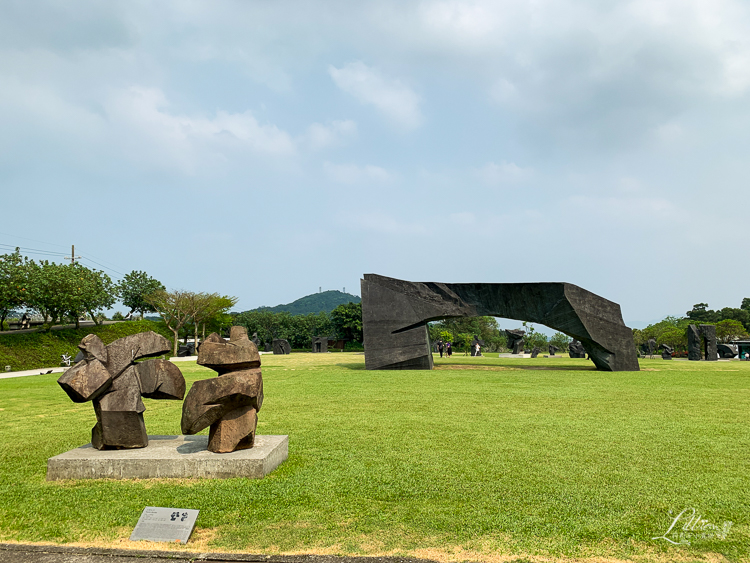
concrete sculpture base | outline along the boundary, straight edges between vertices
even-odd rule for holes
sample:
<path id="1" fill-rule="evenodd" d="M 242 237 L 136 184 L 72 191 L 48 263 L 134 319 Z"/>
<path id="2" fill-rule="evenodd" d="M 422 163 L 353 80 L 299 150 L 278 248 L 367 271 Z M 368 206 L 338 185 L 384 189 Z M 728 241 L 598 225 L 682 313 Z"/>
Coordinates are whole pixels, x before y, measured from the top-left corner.
<path id="1" fill-rule="evenodd" d="M 218 454 L 207 450 L 208 435 L 181 436 L 149 436 L 149 444 L 146 448 L 115 450 L 98 450 L 88 444 L 48 459 L 47 481 L 67 479 L 141 479 L 164 478 L 263 478 L 288 458 L 288 435 L 256 435 L 254 447 L 229 453 Z"/>

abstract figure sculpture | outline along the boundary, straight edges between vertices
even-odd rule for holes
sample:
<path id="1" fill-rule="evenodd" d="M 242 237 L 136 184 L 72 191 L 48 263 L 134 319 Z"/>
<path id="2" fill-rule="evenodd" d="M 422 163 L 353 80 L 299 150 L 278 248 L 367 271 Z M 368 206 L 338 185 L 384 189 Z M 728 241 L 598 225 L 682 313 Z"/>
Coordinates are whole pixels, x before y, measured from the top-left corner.
<path id="1" fill-rule="evenodd" d="M 661 344 L 657 349 L 662 350 L 662 359 L 668 360 L 672 360 L 673 348 L 665 344 Z"/>
<path id="2" fill-rule="evenodd" d="M 531 351 L 531 358 L 537 358 L 539 353 L 541 350 L 541 349 L 535 346 Z"/>
<path id="3" fill-rule="evenodd" d="M 272 344 L 273 348 L 273 354 L 278 354 L 283 355 L 291 353 L 291 347 L 289 343 L 286 339 L 274 339 Z"/>
<path id="4" fill-rule="evenodd" d="M 139 448 L 148 446 L 148 438 L 142 413 L 146 410 L 140 397 L 181 400 L 185 393 L 185 381 L 178 367 L 166 360 L 157 359 L 135 364 L 135 360 L 167 353 L 171 348 L 170 342 L 162 336 L 150 331 L 121 338 L 106 346 L 98 336 L 89 333 L 79 344 L 83 359 L 69 369 L 59 378 L 58 383 L 75 403 L 93 401 L 97 422 L 92 431 L 92 446 L 98 449 Z"/>
<path id="5" fill-rule="evenodd" d="M 586 354 L 585 350 L 582 344 L 578 340 L 574 339 L 569 343 L 568 349 L 569 351 L 569 358 L 585 358 Z"/>
<path id="6" fill-rule="evenodd" d="M 557 351 L 559 351 L 559 348 L 553 345 L 549 345 L 549 355 L 554 356 Z"/>
<path id="7" fill-rule="evenodd" d="M 694 361 L 700 361 L 703 355 L 707 361 L 716 361 L 718 357 L 716 330 L 716 326 L 703 324 L 697 326 L 694 324 L 690 324 L 687 329 L 688 343 L 688 359 Z"/>
<path id="8" fill-rule="evenodd" d="M 505 331 L 507 343 L 507 347 L 511 349 L 513 354 L 517 354 L 521 353 L 523 349 L 524 341 L 525 331 L 518 329 L 514 329 L 510 330 L 506 329 Z"/>
<path id="9" fill-rule="evenodd" d="M 260 356 L 256 346 L 248 337 L 245 327 L 232 326 L 229 343 L 214 332 L 200 346 L 197 363 L 218 372 L 218 377 L 197 381 L 192 386 L 183 404 L 181 427 L 183 435 L 195 434 L 210 426 L 208 450 L 217 453 L 225 453 L 253 447 L 257 422 L 257 414 L 263 403 L 263 384 L 260 366 Z"/>
<path id="10" fill-rule="evenodd" d="M 366 369 L 433 369 L 426 324 L 430 321 L 454 317 L 495 316 L 529 321 L 546 325 L 581 341 L 598 369 L 612 371 L 638 371 L 639 367 L 632 332 L 623 322 L 619 305 L 569 283 L 515 283 L 501 284 L 481 283 L 453 284 L 430 282 L 410 282 L 367 273 L 361 283 Z"/>

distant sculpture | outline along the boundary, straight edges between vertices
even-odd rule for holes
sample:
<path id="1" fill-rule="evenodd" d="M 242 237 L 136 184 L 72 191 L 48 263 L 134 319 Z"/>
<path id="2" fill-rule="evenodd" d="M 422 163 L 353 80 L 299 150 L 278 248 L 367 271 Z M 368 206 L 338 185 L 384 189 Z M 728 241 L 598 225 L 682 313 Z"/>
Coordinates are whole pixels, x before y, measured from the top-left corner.
<path id="1" fill-rule="evenodd" d="M 541 351 L 541 349 L 535 346 L 531 351 L 531 358 L 536 358 Z"/>
<path id="2" fill-rule="evenodd" d="M 559 348 L 553 345 L 549 345 L 549 354 L 553 356 L 555 355 L 555 354 L 559 349 Z"/>
<path id="3" fill-rule="evenodd" d="M 726 359 L 730 359 L 735 357 L 739 353 L 734 345 L 726 344 L 717 344 L 717 350 L 720 357 Z"/>
<path id="4" fill-rule="evenodd" d="M 248 339 L 246 328 L 234 325 L 230 330 L 230 338 L 228 342 L 215 333 L 204 340 L 199 351 L 197 363 L 218 372 L 218 377 L 196 381 L 191 388 L 183 404 L 181 427 L 183 434 L 193 435 L 210 426 L 207 450 L 217 453 L 225 453 L 253 447 L 257 423 L 257 414 L 263 403 L 263 384 L 260 366 L 260 356 L 254 343 Z"/>
<path id="5" fill-rule="evenodd" d="M 569 356 L 571 358 L 585 358 L 586 354 L 585 350 L 582 344 L 578 340 L 574 339 L 568 344 Z"/>
<path id="6" fill-rule="evenodd" d="M 291 347 L 288 341 L 284 339 L 273 339 L 273 354 L 282 354 L 282 355 L 291 353 Z"/>
<path id="7" fill-rule="evenodd" d="M 312 336 L 312 353 L 328 353 L 328 336 Z"/>
<path id="8" fill-rule="evenodd" d="M 158 359 L 135 363 L 138 359 L 165 354 L 171 350 L 171 343 L 162 336 L 150 331 L 121 338 L 106 346 L 98 336 L 89 333 L 79 344 L 82 359 L 63 373 L 57 382 L 74 402 L 79 403 L 92 400 L 98 423 L 92 428 L 91 445 L 97 449 L 139 448 L 148 446 L 148 438 L 143 417 L 145 407 L 140 397 L 181 400 L 185 393 L 185 381 L 178 367 L 166 360 Z"/>
<path id="9" fill-rule="evenodd" d="M 255 345 L 257 349 L 260 349 L 261 342 L 258 336 L 257 332 L 254 332 L 251 339 L 250 339 Z"/>
<path id="10" fill-rule="evenodd" d="M 654 351 L 657 349 L 657 344 L 655 339 L 654 338 L 650 338 L 646 343 L 649 356 L 653 356 Z"/>
<path id="11" fill-rule="evenodd" d="M 598 369 L 612 371 L 639 371 L 632 330 L 625 326 L 619 305 L 574 285 L 566 283 L 461 283 L 411 282 L 367 273 L 362 281 L 362 313 L 366 369 L 433 369 L 433 359 L 430 349 L 426 323 L 445 318 L 487 316 L 515 319 L 543 324 L 581 341 Z M 516 353 L 523 347 L 514 347 Z"/>
<path id="12" fill-rule="evenodd" d="M 687 329 L 688 343 L 688 359 L 692 361 L 700 361 L 704 355 L 706 361 L 716 361 L 718 357 L 716 333 L 716 326 L 703 324 L 697 326 L 694 324 L 690 324 Z"/>
<path id="13" fill-rule="evenodd" d="M 505 332 L 508 348 L 510 348 L 513 354 L 519 354 L 523 350 L 525 331 L 518 329 L 506 329 Z"/>
<path id="14" fill-rule="evenodd" d="M 195 355 L 195 344 L 191 342 L 189 343 L 180 345 L 178 348 L 178 352 L 177 357 L 187 357 Z"/>
<path id="15" fill-rule="evenodd" d="M 662 359 L 668 360 L 672 360 L 673 348 L 665 344 L 661 344 L 657 349 L 662 350 Z"/>

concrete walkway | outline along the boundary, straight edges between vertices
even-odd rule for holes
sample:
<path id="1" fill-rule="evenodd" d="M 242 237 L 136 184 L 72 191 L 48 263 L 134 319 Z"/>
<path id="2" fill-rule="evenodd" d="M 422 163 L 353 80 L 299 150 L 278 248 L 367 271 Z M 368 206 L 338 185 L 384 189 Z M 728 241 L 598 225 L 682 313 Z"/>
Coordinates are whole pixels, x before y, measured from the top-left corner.
<path id="1" fill-rule="evenodd" d="M 253 554 L 207 553 L 182 551 L 132 550 L 72 547 L 48 545 L 0 544 L 0 560 L 4 563 L 137 563 L 170 561 L 180 563 L 188 563 L 196 561 L 208 561 L 216 563 L 241 562 L 286 563 L 433 563 L 428 560 L 412 559 L 396 557 L 347 557 L 312 555 L 272 556 Z"/>
<path id="2" fill-rule="evenodd" d="M 40 368 L 32 370 L 28 370 L 11 372 L 3 372 L 0 375 L 0 379 L 40 375 L 50 373 L 62 373 L 69 368 L 65 366 L 60 367 L 46 368 Z M 174 363 L 179 362 L 196 361 L 198 356 L 189 356 L 187 357 L 174 357 L 169 359 Z"/>

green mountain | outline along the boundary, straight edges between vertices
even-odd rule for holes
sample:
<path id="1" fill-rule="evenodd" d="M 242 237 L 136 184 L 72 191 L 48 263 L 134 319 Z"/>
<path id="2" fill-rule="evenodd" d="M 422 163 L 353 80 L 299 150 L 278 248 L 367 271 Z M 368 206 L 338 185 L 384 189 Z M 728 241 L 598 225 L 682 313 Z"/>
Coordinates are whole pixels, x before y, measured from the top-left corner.
<path id="1" fill-rule="evenodd" d="M 289 304 L 281 304 L 274 307 L 260 307 L 252 311 L 286 312 L 295 315 L 324 312 L 330 312 L 339 305 L 351 302 L 358 303 L 362 300 L 360 297 L 347 293 L 336 290 L 331 290 L 309 295 L 301 298 Z"/>

